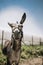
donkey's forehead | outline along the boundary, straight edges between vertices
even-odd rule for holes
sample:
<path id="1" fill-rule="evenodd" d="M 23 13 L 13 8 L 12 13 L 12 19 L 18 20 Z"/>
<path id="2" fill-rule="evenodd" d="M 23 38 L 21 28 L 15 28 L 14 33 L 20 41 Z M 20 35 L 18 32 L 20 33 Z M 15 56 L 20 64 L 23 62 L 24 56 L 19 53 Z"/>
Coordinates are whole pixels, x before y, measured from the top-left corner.
<path id="1" fill-rule="evenodd" d="M 22 26 L 24 25 L 20 24 L 15 23 L 17 24 L 12 24 L 14 28 L 15 27 Z"/>

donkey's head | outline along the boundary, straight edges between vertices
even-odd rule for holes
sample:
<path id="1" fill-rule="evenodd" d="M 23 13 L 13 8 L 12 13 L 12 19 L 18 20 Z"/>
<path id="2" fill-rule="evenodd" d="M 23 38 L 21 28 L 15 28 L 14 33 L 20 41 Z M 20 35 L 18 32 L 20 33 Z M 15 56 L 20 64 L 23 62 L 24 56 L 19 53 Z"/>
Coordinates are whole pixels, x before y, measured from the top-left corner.
<path id="1" fill-rule="evenodd" d="M 13 38 L 17 40 L 17 39 L 21 39 L 23 35 L 22 36 L 23 31 L 22 31 L 24 20 L 25 22 L 26 17 L 26 13 L 24 13 L 21 20 L 19 24 L 18 25 L 18 21 L 16 24 L 12 23 L 8 23 L 8 24 L 12 29 L 12 34 Z"/>

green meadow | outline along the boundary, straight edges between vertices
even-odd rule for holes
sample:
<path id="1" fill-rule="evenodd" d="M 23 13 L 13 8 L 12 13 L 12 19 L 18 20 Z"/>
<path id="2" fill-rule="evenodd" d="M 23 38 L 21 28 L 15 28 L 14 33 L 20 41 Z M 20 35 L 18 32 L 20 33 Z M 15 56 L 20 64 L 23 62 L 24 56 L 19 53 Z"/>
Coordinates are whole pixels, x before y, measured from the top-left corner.
<path id="1" fill-rule="evenodd" d="M 43 56 L 43 46 L 37 45 L 39 46 L 35 45 L 37 46 L 28 46 L 24 45 L 22 46 L 21 47 L 21 60 L 19 61 L 22 61 L 26 59 L 32 58 L 41 57 Z M 3 54 L 1 48 L 1 44 L 0 47 L 0 65 L 2 65 L 3 62 L 3 64 L 6 63 L 6 58 Z"/>

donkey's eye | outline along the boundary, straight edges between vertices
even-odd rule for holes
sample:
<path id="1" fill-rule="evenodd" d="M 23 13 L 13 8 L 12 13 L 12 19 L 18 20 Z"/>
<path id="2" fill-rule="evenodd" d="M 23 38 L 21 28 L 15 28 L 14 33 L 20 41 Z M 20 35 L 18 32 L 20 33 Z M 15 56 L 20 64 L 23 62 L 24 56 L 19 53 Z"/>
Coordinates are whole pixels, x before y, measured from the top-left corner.
<path id="1" fill-rule="evenodd" d="M 14 34 L 15 30 L 15 29 L 13 29 L 12 31 Z"/>
<path id="2" fill-rule="evenodd" d="M 11 32 L 14 33 L 14 31 Z"/>
<path id="3" fill-rule="evenodd" d="M 17 32 L 20 33 L 20 32 L 21 31 Z"/>

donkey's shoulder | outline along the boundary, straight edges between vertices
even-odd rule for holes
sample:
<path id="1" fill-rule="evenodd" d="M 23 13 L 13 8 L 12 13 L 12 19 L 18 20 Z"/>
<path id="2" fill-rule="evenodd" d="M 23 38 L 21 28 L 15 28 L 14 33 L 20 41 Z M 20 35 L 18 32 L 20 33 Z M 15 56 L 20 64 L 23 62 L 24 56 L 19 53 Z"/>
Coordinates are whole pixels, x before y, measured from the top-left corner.
<path id="1" fill-rule="evenodd" d="M 6 40 L 3 47 L 2 51 L 4 55 L 7 55 L 9 50 L 10 50 L 11 46 L 11 41 L 10 40 Z"/>
<path id="2" fill-rule="evenodd" d="M 11 40 L 6 40 L 4 43 L 4 47 L 8 47 L 6 46 L 11 45 Z"/>

